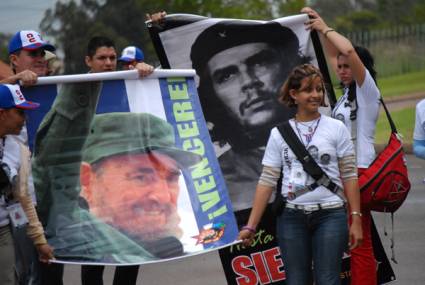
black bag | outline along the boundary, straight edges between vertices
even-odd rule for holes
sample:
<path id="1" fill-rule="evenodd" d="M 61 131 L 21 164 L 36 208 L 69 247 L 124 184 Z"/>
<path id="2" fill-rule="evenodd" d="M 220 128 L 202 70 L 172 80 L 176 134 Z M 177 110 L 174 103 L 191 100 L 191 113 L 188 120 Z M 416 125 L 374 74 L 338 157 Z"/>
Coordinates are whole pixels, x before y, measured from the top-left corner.
<path id="1" fill-rule="evenodd" d="M 0 165 L 0 195 L 5 195 L 9 193 L 10 191 L 10 186 L 11 186 L 8 175 L 7 175 L 5 170 L 4 170 L 2 165 Z"/>
<path id="2" fill-rule="evenodd" d="M 280 176 L 276 186 L 276 190 L 275 197 L 271 205 L 271 209 L 272 211 L 275 216 L 280 216 L 284 209 L 286 204 L 286 199 L 281 193 L 281 188 L 283 176 L 281 170 L 280 175 Z"/>

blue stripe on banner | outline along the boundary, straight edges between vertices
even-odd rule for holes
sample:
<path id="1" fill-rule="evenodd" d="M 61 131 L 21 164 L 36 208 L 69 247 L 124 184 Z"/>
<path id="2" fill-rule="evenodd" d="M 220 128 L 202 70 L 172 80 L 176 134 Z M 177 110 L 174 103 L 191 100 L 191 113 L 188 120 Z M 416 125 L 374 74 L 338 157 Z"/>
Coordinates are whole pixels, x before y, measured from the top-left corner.
<path id="1" fill-rule="evenodd" d="M 198 242 L 203 243 L 205 248 L 209 248 L 227 244 L 234 241 L 237 237 L 238 231 L 232 208 L 225 183 L 218 163 L 203 115 L 196 88 L 193 78 L 170 78 L 166 79 L 160 79 L 160 87 L 163 98 L 165 111 L 168 120 L 174 127 L 176 138 L 176 145 L 188 151 L 191 151 L 203 157 L 202 161 L 183 172 L 197 221 L 199 232 Z M 202 237 L 208 235 L 219 235 L 218 239 L 208 240 L 203 240 Z"/>
<path id="2" fill-rule="evenodd" d="M 98 114 L 114 112 L 128 112 L 130 111 L 128 99 L 124 80 L 113 80 L 109 81 L 104 81 L 103 84 L 96 112 Z"/>
<path id="3" fill-rule="evenodd" d="M 52 85 L 44 85 L 26 88 L 21 88 L 24 94 L 25 98 L 29 101 L 34 101 L 40 103 L 40 107 L 35 110 L 25 111 L 27 118 L 26 123 L 28 134 L 28 141 L 31 151 L 33 151 L 35 136 L 37 130 L 42 120 L 46 114 L 50 109 L 56 97 L 57 93 L 56 83 Z"/>
<path id="4" fill-rule="evenodd" d="M 57 90 L 56 83 L 52 85 L 43 85 L 26 88 L 22 88 L 25 98 L 30 101 L 34 101 L 40 103 L 40 107 L 36 110 L 26 111 L 27 119 L 28 140 L 31 151 L 33 150 L 35 135 L 39 125 L 44 117 L 50 109 L 57 95 Z M 130 110 L 125 84 L 125 80 L 112 80 L 110 81 L 104 81 L 96 113 L 120 112 L 129 112 Z"/>

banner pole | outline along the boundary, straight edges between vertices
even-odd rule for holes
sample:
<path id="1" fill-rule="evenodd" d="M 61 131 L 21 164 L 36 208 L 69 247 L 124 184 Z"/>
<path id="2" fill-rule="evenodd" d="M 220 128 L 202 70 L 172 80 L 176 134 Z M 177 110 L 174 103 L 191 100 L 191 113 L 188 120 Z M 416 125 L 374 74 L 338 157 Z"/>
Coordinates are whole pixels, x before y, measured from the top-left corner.
<path id="1" fill-rule="evenodd" d="M 129 70 L 127 71 L 119 71 L 109 72 L 93 73 L 66 75 L 43 77 L 39 77 L 37 81 L 36 85 L 47 85 L 51 84 L 74 83 L 81 82 L 100 81 L 109 80 L 132 79 L 139 79 L 139 75 L 137 70 Z M 156 69 L 152 74 L 143 78 L 149 79 L 153 79 L 171 77 L 194 77 L 196 73 L 194 69 L 174 69 L 170 70 Z"/>

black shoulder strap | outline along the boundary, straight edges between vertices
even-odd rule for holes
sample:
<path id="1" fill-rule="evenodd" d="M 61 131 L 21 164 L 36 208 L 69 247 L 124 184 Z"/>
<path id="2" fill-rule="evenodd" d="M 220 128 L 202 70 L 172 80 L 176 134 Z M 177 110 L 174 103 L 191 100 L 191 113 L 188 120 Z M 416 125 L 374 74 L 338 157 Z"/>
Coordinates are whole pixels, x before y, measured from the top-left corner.
<path id="1" fill-rule="evenodd" d="M 284 123 L 278 126 L 278 130 L 296 156 L 298 160 L 302 163 L 304 170 L 316 180 L 320 179 L 324 175 L 326 175 L 321 168 L 317 164 L 298 137 L 291 126 L 288 120 L 284 122 Z"/>
<path id="2" fill-rule="evenodd" d="M 334 183 L 316 162 L 310 154 L 306 149 L 303 143 L 301 142 L 288 121 L 286 121 L 277 127 L 281 135 L 285 141 L 294 153 L 303 166 L 304 171 L 310 175 L 317 182 L 313 184 L 306 187 L 308 191 L 312 191 L 320 185 L 325 187 L 334 193 L 340 195 L 338 196 L 343 196 L 343 191 L 338 185 Z"/>

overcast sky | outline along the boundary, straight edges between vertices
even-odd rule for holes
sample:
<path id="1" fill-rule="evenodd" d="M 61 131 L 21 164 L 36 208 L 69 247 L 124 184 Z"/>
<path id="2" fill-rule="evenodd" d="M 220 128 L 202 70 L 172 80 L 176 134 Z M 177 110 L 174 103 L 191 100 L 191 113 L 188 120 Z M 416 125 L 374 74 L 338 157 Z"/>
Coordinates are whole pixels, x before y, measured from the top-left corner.
<path id="1" fill-rule="evenodd" d="M 44 12 L 49 8 L 53 8 L 58 0 L 0 0 L 0 32 L 13 34 L 20 30 L 30 29 L 33 30 L 39 30 L 39 25 L 44 15 Z"/>

